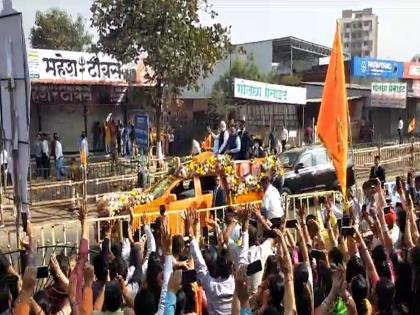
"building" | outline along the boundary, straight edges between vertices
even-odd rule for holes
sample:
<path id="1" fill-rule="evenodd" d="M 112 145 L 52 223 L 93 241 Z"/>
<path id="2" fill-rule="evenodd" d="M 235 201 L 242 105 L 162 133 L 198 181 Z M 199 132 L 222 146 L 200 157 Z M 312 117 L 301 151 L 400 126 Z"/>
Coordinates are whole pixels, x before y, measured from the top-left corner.
<path id="1" fill-rule="evenodd" d="M 377 58 L 378 42 L 378 16 L 373 13 L 371 8 L 369 9 L 364 9 L 359 11 L 347 10 L 342 11 L 342 16 L 339 20 L 341 30 L 343 46 L 345 52 L 349 53 L 353 56 Z"/>

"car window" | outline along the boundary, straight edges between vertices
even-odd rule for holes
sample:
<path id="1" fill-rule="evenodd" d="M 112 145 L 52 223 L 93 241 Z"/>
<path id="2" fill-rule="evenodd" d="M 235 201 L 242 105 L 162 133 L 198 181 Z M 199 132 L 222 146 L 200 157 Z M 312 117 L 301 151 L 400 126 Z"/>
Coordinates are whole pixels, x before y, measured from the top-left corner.
<path id="1" fill-rule="evenodd" d="M 200 179 L 202 194 L 207 194 L 212 193 L 216 186 L 216 180 L 215 182 L 216 177 L 214 176 L 201 176 Z"/>
<path id="2" fill-rule="evenodd" d="M 171 190 L 171 194 L 175 194 L 177 198 L 177 200 L 182 200 L 187 198 L 191 198 L 195 197 L 194 179 L 187 179 L 182 181 L 181 181 Z"/>
<path id="3" fill-rule="evenodd" d="M 325 150 L 317 150 L 312 153 L 314 158 L 314 161 L 315 165 L 323 165 L 328 163 L 328 158 Z"/>
<path id="4" fill-rule="evenodd" d="M 310 153 L 306 153 L 302 155 L 299 161 L 299 163 L 303 164 L 303 167 L 309 167 L 313 166 L 312 158 L 312 154 Z"/>

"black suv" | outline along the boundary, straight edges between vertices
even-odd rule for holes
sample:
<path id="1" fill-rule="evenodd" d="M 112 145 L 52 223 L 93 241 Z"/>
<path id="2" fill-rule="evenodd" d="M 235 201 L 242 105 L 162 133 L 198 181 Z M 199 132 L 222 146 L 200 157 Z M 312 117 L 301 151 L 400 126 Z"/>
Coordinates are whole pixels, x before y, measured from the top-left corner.
<path id="1" fill-rule="evenodd" d="M 283 190 L 283 194 L 296 194 L 319 190 L 339 190 L 339 186 L 334 167 L 326 152 L 324 146 L 310 146 L 292 149 L 281 154 L 280 158 L 285 168 Z M 355 177 L 352 160 L 349 157 L 347 172 L 347 183 L 348 187 L 355 185 Z"/>

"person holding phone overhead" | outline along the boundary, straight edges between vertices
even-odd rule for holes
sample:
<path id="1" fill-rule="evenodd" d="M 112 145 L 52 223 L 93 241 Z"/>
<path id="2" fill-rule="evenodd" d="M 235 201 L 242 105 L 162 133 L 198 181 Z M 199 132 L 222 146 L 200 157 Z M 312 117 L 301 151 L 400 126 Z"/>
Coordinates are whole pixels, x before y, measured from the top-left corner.
<path id="1" fill-rule="evenodd" d="M 385 174 L 385 170 L 384 168 L 380 163 L 380 156 L 375 156 L 374 160 L 374 164 L 375 164 L 371 169 L 369 179 L 377 178 L 381 181 L 382 187 L 386 180 Z"/>

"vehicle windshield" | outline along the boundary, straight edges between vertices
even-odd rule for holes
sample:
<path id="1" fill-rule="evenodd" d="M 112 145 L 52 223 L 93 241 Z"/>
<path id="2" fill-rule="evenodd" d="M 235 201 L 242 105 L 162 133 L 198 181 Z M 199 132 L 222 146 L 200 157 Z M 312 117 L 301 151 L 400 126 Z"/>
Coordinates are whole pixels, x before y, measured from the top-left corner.
<path id="1" fill-rule="evenodd" d="M 295 164 L 300 155 L 300 153 L 298 152 L 294 152 L 291 151 L 287 152 L 281 153 L 280 157 L 280 161 L 282 162 L 285 167 L 293 167 Z"/>
<path id="2" fill-rule="evenodd" d="M 148 193 L 152 195 L 153 199 L 160 198 L 169 187 L 173 180 L 170 176 L 169 178 L 165 178 L 160 181 L 152 186 L 148 191 Z"/>

